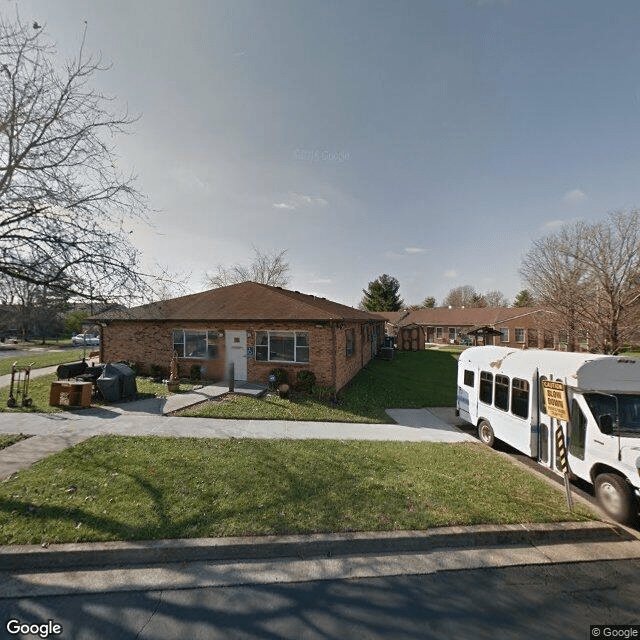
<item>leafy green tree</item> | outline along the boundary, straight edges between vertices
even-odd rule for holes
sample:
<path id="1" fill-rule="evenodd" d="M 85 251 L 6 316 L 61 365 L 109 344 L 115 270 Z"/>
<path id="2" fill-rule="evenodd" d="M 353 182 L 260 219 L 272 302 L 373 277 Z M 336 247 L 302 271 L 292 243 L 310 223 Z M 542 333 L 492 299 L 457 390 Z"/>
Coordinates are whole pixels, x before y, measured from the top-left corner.
<path id="1" fill-rule="evenodd" d="M 363 290 L 364 296 L 361 303 L 362 307 L 368 311 L 396 311 L 400 310 L 403 304 L 403 300 L 399 297 L 398 293 L 400 285 L 397 279 L 386 274 L 383 274 L 375 280 L 369 283 L 368 288 Z"/>
<path id="2" fill-rule="evenodd" d="M 421 305 L 422 308 L 434 308 L 436 305 L 436 299 L 431 296 L 424 299 Z"/>
<path id="3" fill-rule="evenodd" d="M 85 319 L 91 315 L 86 311 L 76 310 L 68 313 L 65 317 L 65 326 L 68 333 L 72 333 L 76 334 L 82 332 L 82 324 Z"/>

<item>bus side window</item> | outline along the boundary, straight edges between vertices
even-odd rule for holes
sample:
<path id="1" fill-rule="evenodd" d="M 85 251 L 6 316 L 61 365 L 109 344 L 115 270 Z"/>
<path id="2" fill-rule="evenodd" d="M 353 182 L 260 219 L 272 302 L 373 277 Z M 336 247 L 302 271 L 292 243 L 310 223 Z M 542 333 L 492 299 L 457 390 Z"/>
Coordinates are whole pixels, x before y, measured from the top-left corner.
<path id="1" fill-rule="evenodd" d="M 479 398 L 482 402 L 487 404 L 491 404 L 493 400 L 493 375 L 488 372 L 482 371 L 480 374 L 480 381 Z"/>
<path id="2" fill-rule="evenodd" d="M 495 380 L 495 406 L 507 412 L 509 408 L 509 377 L 502 375 L 496 375 Z"/>
<path id="3" fill-rule="evenodd" d="M 584 461 L 585 450 L 586 430 L 587 421 L 575 398 L 572 400 L 571 413 L 571 418 L 568 427 L 568 440 L 569 442 L 568 449 L 571 454 Z"/>
<path id="4" fill-rule="evenodd" d="M 548 445 L 549 441 L 549 426 L 541 422 L 540 426 L 539 449 L 538 458 L 540 462 L 548 463 L 549 455 L 549 449 Z"/>
<path id="5" fill-rule="evenodd" d="M 525 380 L 514 378 L 512 381 L 511 408 L 511 412 L 515 415 L 525 419 L 528 418 L 529 400 L 529 383 Z"/>
<path id="6" fill-rule="evenodd" d="M 474 387 L 474 371 L 466 370 L 464 370 L 464 378 L 463 382 L 465 386 Z"/>
<path id="7" fill-rule="evenodd" d="M 548 379 L 542 375 L 539 379 L 539 384 L 538 393 L 540 400 L 540 411 L 546 414 L 547 412 L 546 401 L 545 396 L 543 390 L 542 382 Z"/>

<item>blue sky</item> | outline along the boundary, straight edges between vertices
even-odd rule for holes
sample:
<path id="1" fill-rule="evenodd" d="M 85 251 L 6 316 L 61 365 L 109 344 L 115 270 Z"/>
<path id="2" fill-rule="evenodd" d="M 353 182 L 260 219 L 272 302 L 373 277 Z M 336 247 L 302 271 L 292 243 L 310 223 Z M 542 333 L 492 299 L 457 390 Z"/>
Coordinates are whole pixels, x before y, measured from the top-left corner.
<path id="1" fill-rule="evenodd" d="M 377 1 L 278 1 L 2 0 L 1 13 L 44 24 L 64 56 L 77 49 L 87 20 L 87 49 L 101 54 L 112 69 L 96 78 L 99 87 L 140 116 L 131 135 L 116 142 L 124 169 L 133 169 L 152 209 L 153 228 L 136 227 L 133 236 L 149 261 L 189 273 L 189 290 L 202 290 L 206 270 L 251 259 L 253 245 L 268 251 L 286 249 L 292 276 L 290 287 L 356 306 L 368 282 L 385 272 L 398 278 L 405 303 L 416 303 L 431 295 L 440 302 L 452 287 L 469 284 L 481 291 L 500 289 L 511 300 L 522 287 L 517 269 L 532 240 L 575 218 L 596 220 L 615 210 L 634 208 L 640 203 L 640 2 L 573 0 Z"/>

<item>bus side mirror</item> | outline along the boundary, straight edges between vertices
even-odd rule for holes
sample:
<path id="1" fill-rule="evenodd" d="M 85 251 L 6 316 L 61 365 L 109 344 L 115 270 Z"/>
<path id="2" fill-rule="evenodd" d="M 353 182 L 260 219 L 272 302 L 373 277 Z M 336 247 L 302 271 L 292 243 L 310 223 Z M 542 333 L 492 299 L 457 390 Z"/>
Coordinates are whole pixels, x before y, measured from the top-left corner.
<path id="1" fill-rule="evenodd" d="M 598 424 L 601 432 L 606 435 L 611 435 L 613 432 L 613 418 L 611 414 L 604 414 L 598 417 Z"/>

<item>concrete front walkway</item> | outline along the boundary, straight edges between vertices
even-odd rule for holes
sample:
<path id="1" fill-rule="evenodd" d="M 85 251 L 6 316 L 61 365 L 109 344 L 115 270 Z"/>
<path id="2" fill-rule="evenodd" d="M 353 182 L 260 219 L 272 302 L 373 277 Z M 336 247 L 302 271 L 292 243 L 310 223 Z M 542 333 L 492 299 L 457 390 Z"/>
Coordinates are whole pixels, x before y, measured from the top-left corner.
<path id="1" fill-rule="evenodd" d="M 390 415 L 400 424 L 374 424 L 272 420 L 243 420 L 165 416 L 150 412 L 143 404 L 151 401 L 145 400 L 113 406 L 51 414 L 27 413 L 0 413 L 0 433 L 23 433 L 35 436 L 0 451 L 0 480 L 5 478 L 54 452 L 64 449 L 95 435 L 113 434 L 120 435 L 151 435 L 173 437 L 306 439 L 417 441 L 451 442 L 474 441 L 472 437 L 437 415 L 437 409 L 389 410 Z M 453 419 L 453 409 L 444 409 L 439 412 L 450 413 Z"/>

